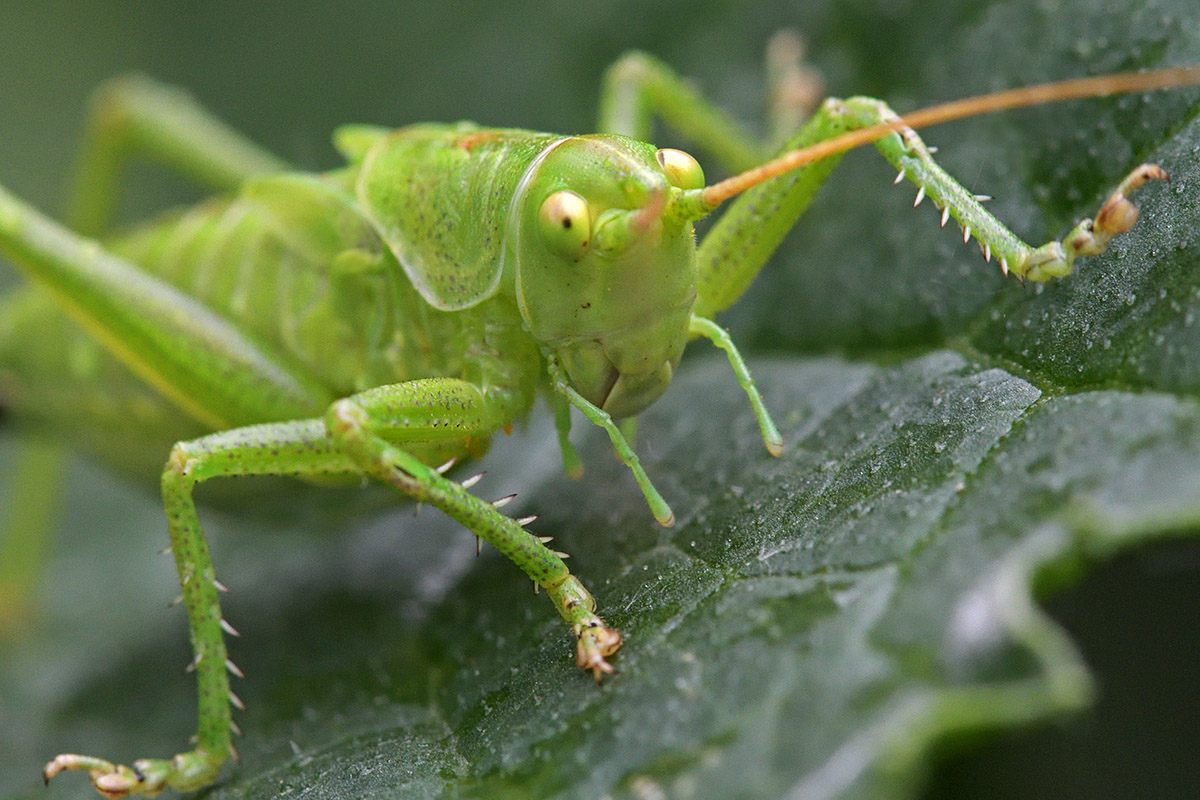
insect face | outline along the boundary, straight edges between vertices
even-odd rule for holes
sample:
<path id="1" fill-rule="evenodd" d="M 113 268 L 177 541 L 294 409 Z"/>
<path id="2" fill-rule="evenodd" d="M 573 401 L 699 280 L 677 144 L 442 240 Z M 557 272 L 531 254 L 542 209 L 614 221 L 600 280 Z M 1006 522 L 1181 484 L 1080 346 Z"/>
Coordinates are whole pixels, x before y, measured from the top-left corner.
<path id="1" fill-rule="evenodd" d="M 688 322 L 695 295 L 695 241 L 691 223 L 664 213 L 673 193 L 704 182 L 693 159 L 675 150 L 664 156 L 649 145 L 613 135 L 563 139 L 537 164 L 513 210 L 517 298 L 527 327 L 537 340 L 554 351 L 576 391 L 617 418 L 636 414 L 656 399 L 668 384 L 688 338 Z"/>

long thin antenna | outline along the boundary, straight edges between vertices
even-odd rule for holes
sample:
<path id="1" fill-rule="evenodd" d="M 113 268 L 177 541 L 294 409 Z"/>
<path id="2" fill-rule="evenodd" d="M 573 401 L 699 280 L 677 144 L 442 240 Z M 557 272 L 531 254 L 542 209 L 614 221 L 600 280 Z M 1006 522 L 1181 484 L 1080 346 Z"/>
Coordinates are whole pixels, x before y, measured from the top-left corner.
<path id="1" fill-rule="evenodd" d="M 915 111 L 889 122 L 858 129 L 808 147 L 790 151 L 759 166 L 704 188 L 701 195 L 703 204 L 711 208 L 753 186 L 809 163 L 874 141 L 892 132 L 908 128 L 916 129 L 972 116 L 1070 99 L 1102 97 L 1115 94 L 1189 86 L 1200 84 L 1200 66 L 1163 69 L 1149 72 L 1109 75 L 1055 82 L 1008 90 L 957 100 Z"/>

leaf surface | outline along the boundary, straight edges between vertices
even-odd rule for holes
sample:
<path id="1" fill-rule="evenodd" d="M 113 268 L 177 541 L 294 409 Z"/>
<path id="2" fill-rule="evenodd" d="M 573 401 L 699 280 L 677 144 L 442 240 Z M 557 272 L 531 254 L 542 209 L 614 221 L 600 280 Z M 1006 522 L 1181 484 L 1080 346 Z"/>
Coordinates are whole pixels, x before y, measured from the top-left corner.
<path id="1" fill-rule="evenodd" d="M 621 672 L 598 687 L 574 668 L 564 626 L 509 563 L 427 509 L 413 520 L 411 508 L 348 518 L 332 507 L 353 498 L 341 492 L 255 497 L 252 517 L 220 509 L 205 516 L 237 629 L 232 656 L 245 669 L 242 762 L 207 798 L 797 798 L 910 796 L 919 789 L 933 747 L 957 735 L 1048 719 L 1090 704 L 1094 687 L 1073 646 L 1034 604 L 1031 587 L 1054 587 L 1116 549 L 1200 530 L 1200 149 L 1196 90 L 1020 111 L 929 131 L 941 160 L 1020 234 L 1036 242 L 1066 232 L 1139 160 L 1159 160 L 1174 180 L 1140 190 L 1138 226 L 1067 280 L 1040 288 L 1006 282 L 927 207 L 911 211 L 913 187 L 891 188 L 891 170 L 870 151 L 851 155 L 746 299 L 723 320 L 757 357 L 750 364 L 788 444 L 781 459 L 766 455 L 747 404 L 722 359 L 695 345 L 670 391 L 641 420 L 638 452 L 679 519 L 671 530 L 656 526 L 629 476 L 594 430 L 582 437 L 587 476 L 578 484 L 561 476 L 550 422 L 537 416 L 527 431 L 497 441 L 480 493 L 519 493 L 514 515 L 541 514 L 534 531 L 553 537 L 627 641 L 616 662 Z M 81 466 L 72 481 L 93 491 L 69 505 L 39 629 L 0 658 L 0 795 L 44 797 L 35 770 L 51 753 L 76 749 L 127 758 L 176 752 L 194 724 L 182 616 L 160 608 L 175 593 L 168 565 L 143 559 L 163 538 L 153 499 Z M 1200 25 L 1184 0 L 1161 0 L 1115 16 L 1108 3 L 1069 0 L 1051 4 L 916 3 L 902 13 L 891 3 L 815 3 L 803 23 L 833 91 L 880 94 L 902 111 L 932 101 L 1066 76 L 1200 62 Z M 581 54 L 598 62 L 574 84 L 593 92 L 599 65 L 632 44 L 655 51 L 736 107 L 757 79 L 757 52 L 769 31 L 797 20 L 765 6 L 760 20 L 700 9 L 672 38 L 608 39 L 572 26 L 542 54 L 572 81 Z M 606 7 L 611 30 L 628 17 L 666 28 L 668 11 Z M 49 796 L 86 796 L 77 776 L 57 779 Z M 717 52 L 737 34 L 755 47 Z M 568 117 L 586 104 L 572 96 L 561 101 Z M 549 118 L 494 122 L 534 126 Z"/>

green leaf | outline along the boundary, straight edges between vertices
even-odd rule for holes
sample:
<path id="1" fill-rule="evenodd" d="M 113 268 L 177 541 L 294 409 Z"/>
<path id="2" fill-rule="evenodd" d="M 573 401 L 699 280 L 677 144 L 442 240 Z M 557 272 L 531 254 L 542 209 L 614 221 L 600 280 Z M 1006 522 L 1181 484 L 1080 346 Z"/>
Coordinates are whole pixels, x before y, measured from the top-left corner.
<path id="1" fill-rule="evenodd" d="M 552 536 L 627 642 L 615 662 L 621 672 L 598 687 L 573 666 L 567 631 L 511 564 L 435 513 L 403 507 L 374 515 L 341 511 L 358 493 L 315 489 L 281 495 L 260 485 L 204 517 L 237 629 L 231 655 L 244 670 L 241 761 L 207 797 L 732 798 L 900 797 L 917 792 L 935 747 L 966 734 L 1045 720 L 1087 707 L 1096 690 L 1073 645 L 1035 605 L 1031 588 L 1053 589 L 1119 548 L 1200 530 L 1200 129 L 1196 90 L 1078 103 L 989 117 L 929 131 L 940 161 L 975 190 L 996 196 L 992 210 L 1035 244 L 1093 213 L 1121 176 L 1142 159 L 1160 161 L 1174 180 L 1138 191 L 1143 216 L 1135 229 L 1064 282 L 1029 289 L 1004 280 L 927 207 L 911 211 L 912 187 L 892 188 L 890 170 L 872 151 L 852 154 L 747 298 L 723 320 L 760 353 L 751 366 L 788 444 L 781 459 L 767 456 L 748 406 L 723 360 L 697 344 L 671 389 L 641 420 L 638 452 L 679 518 L 674 529 L 660 528 L 598 431 L 583 437 L 584 481 L 562 478 L 550 420 L 498 440 L 478 491 L 492 497 L 518 491 L 516 514 L 540 513 L 535 532 Z M 879 94 L 900 109 L 986 90 L 1090 73 L 1200 62 L 1200 29 L 1188 0 L 1155 0 L 1115 14 L 1107 2 L 1071 0 L 1051 4 L 889 3 L 812 3 L 804 19 L 765 6 L 760 16 L 688 4 L 591 6 L 589 23 L 555 16 L 559 3 L 533 19 L 483 18 L 458 61 L 492 81 L 430 113 L 519 126 L 587 127 L 600 67 L 629 45 L 653 50 L 744 114 L 759 77 L 759 50 L 773 28 L 802 23 L 833 92 Z M 195 721 L 182 613 L 161 608 L 176 592 L 169 563 L 149 557 L 165 538 L 153 497 L 80 465 L 31 633 L 0 650 L 0 797 L 86 797 L 81 776 L 61 776 L 45 795 L 36 770 L 54 752 L 79 751 L 126 759 L 181 750 Z M 424 62 L 374 74 L 442 73 L 430 36 Z M 484 45 L 499 34 L 511 50 L 493 64 Z M 543 83 L 548 111 L 519 107 Z M 413 85 L 456 86 L 453 70 Z M 273 119 L 262 135 L 288 141 Z M 520 43 L 540 45 L 533 65 Z M 504 118 L 513 106 L 534 118 Z"/>

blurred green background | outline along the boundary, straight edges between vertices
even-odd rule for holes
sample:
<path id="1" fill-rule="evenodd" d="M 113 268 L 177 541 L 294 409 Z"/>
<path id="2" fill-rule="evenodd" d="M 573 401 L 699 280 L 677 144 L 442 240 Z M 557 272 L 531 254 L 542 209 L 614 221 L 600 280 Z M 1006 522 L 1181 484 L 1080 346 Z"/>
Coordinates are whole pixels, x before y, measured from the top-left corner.
<path id="1" fill-rule="evenodd" d="M 836 94 L 878 93 L 900 108 L 994 88 L 979 68 L 931 80 L 929 63 L 940 69 L 936 48 L 954 24 L 985 14 L 989 4 L 922 2 L 778 2 L 404 3 L 82 2 L 52 0 L 0 3 L 0 183 L 49 211 L 60 206 L 88 92 L 104 77 L 135 69 L 188 88 L 207 106 L 272 150 L 308 169 L 334 165 L 328 134 L 339 123 L 355 121 L 397 125 L 413 121 L 471 119 L 486 124 L 575 132 L 591 129 L 601 71 L 625 49 L 645 48 L 696 80 L 708 94 L 749 121 L 761 119 L 761 49 L 773 31 L 788 25 L 808 34 L 813 58 Z M 1138 774 L 1148 796 L 1200 794 L 1197 754 L 1197 664 L 1200 660 L 1195 611 L 1200 592 L 1200 549 L 1193 543 L 1167 544 L 1122 558 L 1050 601 L 1050 608 L 1076 636 L 1098 676 L 1102 696 L 1095 712 L 1039 732 L 1005 735 L 939 764 L 929 797 L 1103 797 L 1115 778 Z M 151 169 L 135 169 L 124 214 L 130 219 L 196 195 L 191 187 Z M 29 768 L 0 750 L 0 795 L 27 783 L 9 776 Z M 1036 53 L 1029 53 L 1028 81 L 1063 76 L 1039 74 Z M 900 345 L 919 343 L 928 330 L 896 333 Z M 1080 61 L 1109 58 L 1119 67 L 1116 54 L 1080 52 Z M 830 349 L 815 332 L 806 349 Z M 0 725 L 20 726 L 21 720 L 0 715 Z M 1038 148 L 1039 142 L 1009 141 L 1009 146 Z M 834 207 L 821 212 L 828 216 L 855 212 Z M 885 191 L 881 184 L 859 187 L 861 192 Z M 869 340 L 849 349 L 871 349 Z"/>

